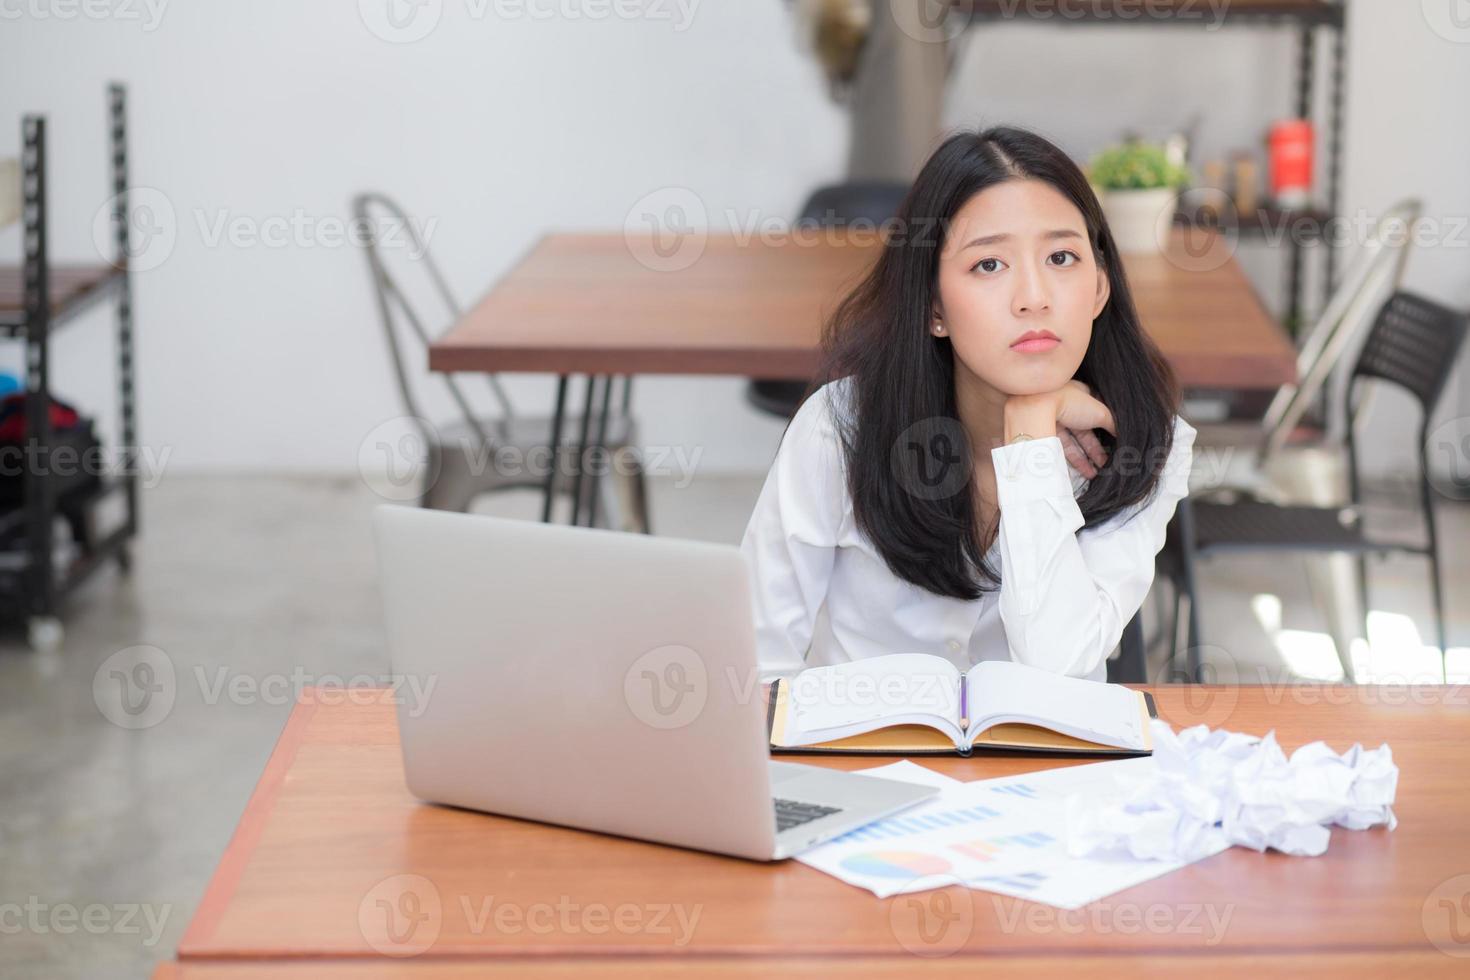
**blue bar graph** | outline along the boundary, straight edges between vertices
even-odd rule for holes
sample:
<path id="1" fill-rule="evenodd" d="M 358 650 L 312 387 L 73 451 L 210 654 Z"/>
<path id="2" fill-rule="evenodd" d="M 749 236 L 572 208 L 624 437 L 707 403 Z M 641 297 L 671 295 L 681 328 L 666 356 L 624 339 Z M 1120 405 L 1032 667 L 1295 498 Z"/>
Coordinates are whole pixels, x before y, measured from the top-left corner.
<path id="1" fill-rule="evenodd" d="M 1035 788 L 1023 783 L 1011 783 L 1000 786 L 992 787 L 993 792 L 1009 794 L 1031 799 L 1038 798 L 1040 794 Z"/>
<path id="2" fill-rule="evenodd" d="M 1047 875 L 1039 872 L 1026 872 L 1020 874 L 1005 876 L 985 876 L 971 879 L 972 883 L 979 887 L 984 888 L 985 883 L 990 882 L 1022 890 L 1032 890 L 1044 883 L 1047 879 Z"/>
<path id="3" fill-rule="evenodd" d="M 1001 815 L 1000 811 L 982 805 L 915 816 L 896 816 L 876 821 L 834 839 L 834 843 L 844 842 L 889 840 L 945 828 L 979 823 Z"/>

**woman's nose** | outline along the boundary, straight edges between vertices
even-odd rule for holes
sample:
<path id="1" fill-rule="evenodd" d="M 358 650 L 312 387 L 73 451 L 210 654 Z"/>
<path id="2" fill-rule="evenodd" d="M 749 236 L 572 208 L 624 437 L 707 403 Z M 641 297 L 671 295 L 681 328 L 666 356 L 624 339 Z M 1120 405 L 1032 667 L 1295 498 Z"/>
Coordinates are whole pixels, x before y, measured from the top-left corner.
<path id="1" fill-rule="evenodd" d="M 1044 277 L 1036 266 L 1029 264 L 1023 264 L 1014 280 L 1016 284 L 1016 291 L 1013 297 L 1013 314 L 1033 313 L 1049 308 L 1049 298 Z"/>

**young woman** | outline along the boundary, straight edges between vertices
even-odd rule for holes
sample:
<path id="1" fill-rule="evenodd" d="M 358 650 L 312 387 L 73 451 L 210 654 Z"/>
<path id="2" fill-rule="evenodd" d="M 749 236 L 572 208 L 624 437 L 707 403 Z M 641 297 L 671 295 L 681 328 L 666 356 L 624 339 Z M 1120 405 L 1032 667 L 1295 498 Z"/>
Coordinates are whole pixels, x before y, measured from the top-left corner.
<path id="1" fill-rule="evenodd" d="M 874 269 L 838 308 L 825 333 L 826 363 L 813 392 L 789 424 L 742 541 L 753 579 L 757 639 L 763 681 L 819 665 L 893 653 L 930 652 L 966 668 L 979 660 L 1006 659 L 1065 674 L 1104 680 L 1106 659 L 1147 594 L 1168 521 L 1186 491 L 1195 430 L 1176 414 L 1178 393 L 1171 371 L 1140 326 L 1117 251 L 1093 191 L 1076 164 L 1055 145 L 1030 131 L 999 127 L 952 136 L 929 159 L 906 197 Z"/>

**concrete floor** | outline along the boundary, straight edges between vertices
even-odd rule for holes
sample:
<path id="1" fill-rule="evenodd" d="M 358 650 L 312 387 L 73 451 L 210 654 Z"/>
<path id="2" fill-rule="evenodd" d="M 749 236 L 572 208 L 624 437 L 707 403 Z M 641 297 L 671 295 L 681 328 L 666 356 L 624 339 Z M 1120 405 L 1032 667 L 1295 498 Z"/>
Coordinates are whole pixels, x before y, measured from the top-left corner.
<path id="1" fill-rule="evenodd" d="M 106 571 L 75 598 L 67 612 L 64 648 L 53 654 L 32 653 L 16 627 L 0 634 L 0 976 L 13 978 L 146 976 L 156 961 L 171 957 L 284 723 L 295 684 L 386 673 L 368 520 L 376 498 L 356 479 L 216 478 L 175 476 L 148 493 L 132 577 Z M 1222 655 L 1219 674 L 1251 681 L 1296 679 L 1300 673 L 1282 660 L 1282 639 L 1308 639 L 1323 628 L 1297 562 L 1275 558 L 1217 560 L 1202 570 L 1208 643 Z M 652 509 L 658 534 L 738 542 L 761 481 L 703 476 L 686 488 L 655 482 Z M 167 714 L 136 731 L 111 722 L 100 711 L 93 684 L 107 658 L 139 644 L 157 648 L 153 662 L 172 666 L 176 695 Z M 1409 615 L 1429 640 L 1423 565 L 1404 559 L 1375 572 L 1375 608 Z M 1463 598 L 1470 589 L 1470 558 L 1452 543 L 1470 535 L 1470 506 L 1441 507 L 1450 593 Z M 1283 635 L 1266 631 L 1250 598 L 1263 592 L 1281 597 Z M 513 494 L 479 508 L 509 516 L 534 517 L 539 503 L 531 494 Z M 1470 646 L 1470 602 L 1453 608 L 1451 647 Z M 239 677 L 257 693 L 222 697 L 221 685 Z"/>

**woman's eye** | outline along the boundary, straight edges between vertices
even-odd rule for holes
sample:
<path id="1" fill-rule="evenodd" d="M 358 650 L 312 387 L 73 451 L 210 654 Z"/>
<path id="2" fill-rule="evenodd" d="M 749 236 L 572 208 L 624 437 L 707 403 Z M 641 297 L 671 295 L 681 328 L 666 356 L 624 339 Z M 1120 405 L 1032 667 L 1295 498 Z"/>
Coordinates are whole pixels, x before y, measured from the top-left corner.
<path id="1" fill-rule="evenodd" d="M 1070 251 L 1064 250 L 1060 250 L 1049 255 L 1049 260 L 1053 260 L 1053 264 L 1063 268 L 1081 260 L 1076 254 Z M 1061 260 L 1056 262 L 1060 256 Z"/>
<path id="2" fill-rule="evenodd" d="M 972 271 L 979 271 L 987 273 L 991 273 L 995 272 L 1005 264 L 997 258 L 986 258 L 979 261 L 972 269 Z"/>

